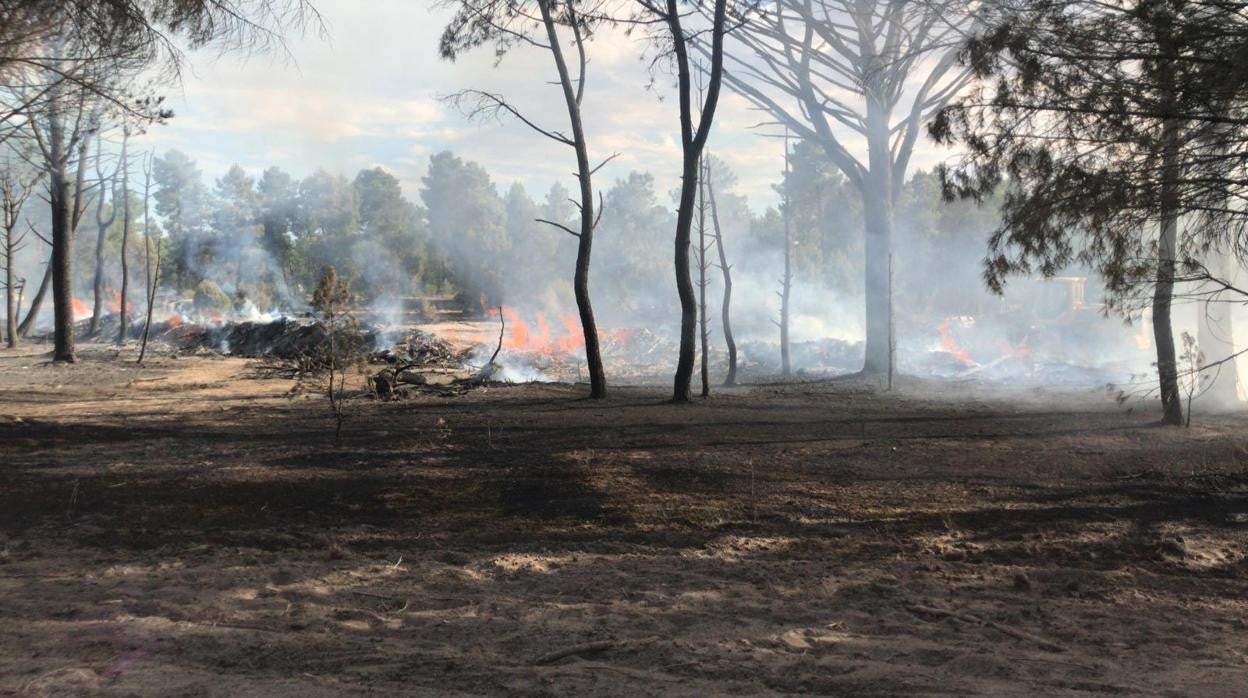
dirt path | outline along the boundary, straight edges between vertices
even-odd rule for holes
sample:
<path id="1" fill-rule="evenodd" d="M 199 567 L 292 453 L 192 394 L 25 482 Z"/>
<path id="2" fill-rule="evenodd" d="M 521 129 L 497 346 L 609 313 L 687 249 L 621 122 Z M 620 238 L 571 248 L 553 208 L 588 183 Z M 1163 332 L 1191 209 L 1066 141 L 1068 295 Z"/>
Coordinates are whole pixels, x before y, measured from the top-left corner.
<path id="1" fill-rule="evenodd" d="M 834 383 L 758 387 L 689 406 L 664 405 L 661 389 L 621 389 L 606 403 L 589 403 L 568 385 L 493 387 L 458 398 L 357 404 L 343 442 L 335 446 L 325 405 L 237 359 L 163 357 L 140 369 L 92 349 L 81 366 L 52 367 L 31 356 L 0 353 L 0 695 L 692 695 L 817 693 L 837 695 L 1233 695 L 1248 685 L 1248 443 L 1243 418 L 1205 419 L 1188 431 L 1155 428 L 1150 414 L 1126 413 L 1099 396 L 1036 395 L 1013 401 L 967 386 L 912 386 L 896 395 L 878 395 Z"/>

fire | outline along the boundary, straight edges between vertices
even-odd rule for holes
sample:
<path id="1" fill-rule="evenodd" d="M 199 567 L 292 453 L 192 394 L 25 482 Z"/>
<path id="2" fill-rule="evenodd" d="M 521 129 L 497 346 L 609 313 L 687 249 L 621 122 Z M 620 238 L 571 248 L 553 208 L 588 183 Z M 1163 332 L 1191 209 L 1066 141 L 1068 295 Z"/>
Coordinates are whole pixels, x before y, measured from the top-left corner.
<path id="1" fill-rule="evenodd" d="M 949 354 L 958 360 L 964 363 L 968 362 L 970 358 L 969 354 L 966 350 L 959 347 L 950 329 L 950 323 L 947 318 L 937 328 L 940 335 L 940 346 L 941 350 Z"/>
<path id="2" fill-rule="evenodd" d="M 118 290 L 110 288 L 107 291 L 109 295 L 105 303 L 105 309 L 111 313 L 119 313 L 121 308 L 121 300 L 120 293 Z"/>
<path id="3" fill-rule="evenodd" d="M 503 347 L 510 350 L 548 354 L 576 352 L 585 346 L 577 315 L 561 315 L 559 319 L 561 326 L 557 337 L 553 335 L 551 326 L 545 315 L 541 313 L 531 316 L 531 323 L 515 308 L 508 306 L 502 306 L 502 314 L 507 328 L 503 343 Z M 491 315 L 497 318 L 499 310 L 494 310 Z"/>
<path id="4" fill-rule="evenodd" d="M 75 296 L 72 300 L 72 313 L 75 319 L 81 319 L 90 316 L 91 312 L 85 302 Z"/>
<path id="5" fill-rule="evenodd" d="M 1013 344 L 1006 340 L 1001 340 L 998 344 L 998 348 L 1003 358 L 1011 357 L 1022 359 L 1027 359 L 1031 357 L 1032 350 L 1029 344 L 1029 337 L 1024 337 L 1017 345 Z"/>
<path id="6" fill-rule="evenodd" d="M 167 325 L 171 328 L 180 326 L 183 322 L 182 317 L 176 313 L 172 313 L 166 320 Z"/>
<path id="7" fill-rule="evenodd" d="M 571 353 L 580 350 L 584 347 L 584 335 L 581 328 L 578 316 L 571 314 L 564 314 L 560 316 L 560 321 L 563 326 L 564 334 L 559 340 L 558 345 L 560 350 L 566 353 Z"/>

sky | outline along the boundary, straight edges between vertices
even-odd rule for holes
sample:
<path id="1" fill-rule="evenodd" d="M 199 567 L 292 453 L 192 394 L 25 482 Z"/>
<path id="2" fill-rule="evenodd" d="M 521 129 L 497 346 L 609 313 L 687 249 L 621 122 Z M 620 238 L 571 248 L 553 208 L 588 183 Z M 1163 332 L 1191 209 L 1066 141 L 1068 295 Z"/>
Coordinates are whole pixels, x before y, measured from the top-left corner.
<path id="1" fill-rule="evenodd" d="M 541 137 L 514 119 L 474 120 L 444 98 L 466 88 L 500 93 L 545 128 L 566 128 L 567 117 L 549 53 L 533 48 L 518 49 L 496 66 L 492 49 L 485 46 L 450 63 L 438 57 L 438 38 L 450 15 L 448 8 L 407 0 L 372 0 L 362 12 L 358 0 L 316 0 L 329 35 L 290 36 L 286 53 L 249 56 L 192 53 L 182 85 L 166 96 L 176 116 L 142 138 L 160 153 L 177 148 L 197 161 L 206 178 L 216 179 L 235 163 L 254 175 L 275 164 L 300 179 L 319 168 L 351 177 L 360 169 L 381 166 L 399 178 L 409 199 L 419 202 L 420 179 L 432 154 L 448 149 L 487 168 L 501 192 L 519 180 L 534 199 L 541 199 L 556 179 L 574 190 L 572 149 Z M 650 75 L 643 39 L 618 32 L 600 35 L 589 47 L 590 65 L 583 111 L 593 161 L 619 153 L 594 179 L 602 190 L 632 170 L 654 173 L 661 202 L 677 185 L 681 159 L 677 108 L 670 74 Z M 763 137 L 753 126 L 766 118 L 740 97 L 724 92 L 708 148 L 728 163 L 739 178 L 739 188 L 756 211 L 777 201 L 771 187 L 783 171 L 781 142 Z M 916 151 L 915 166 L 931 167 L 942 155 L 924 143 Z"/>

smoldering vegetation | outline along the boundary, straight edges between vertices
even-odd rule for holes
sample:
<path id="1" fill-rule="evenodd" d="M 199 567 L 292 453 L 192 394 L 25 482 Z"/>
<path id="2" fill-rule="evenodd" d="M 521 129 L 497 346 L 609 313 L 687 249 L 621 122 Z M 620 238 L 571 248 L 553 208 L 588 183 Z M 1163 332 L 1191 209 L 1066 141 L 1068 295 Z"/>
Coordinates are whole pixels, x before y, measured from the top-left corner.
<path id="1" fill-rule="evenodd" d="M 420 325 L 477 346 L 476 363 L 488 358 L 497 339 L 487 326 L 470 332 L 453 326 L 458 321 L 502 322 L 505 380 L 576 380 L 582 375 L 583 341 L 568 278 L 575 256 L 575 238 L 538 219 L 572 224 L 576 212 L 560 183 L 535 200 L 520 182 L 495 182 L 484 166 L 443 152 L 432 157 L 419 192 L 404 192 L 396 178 L 381 168 L 362 170 L 353 179 L 321 170 L 299 179 L 275 166 L 253 176 L 237 166 L 209 182 L 193 160 L 177 150 L 155 156 L 146 233 L 129 240 L 130 288 L 145 287 L 144 245 L 160 247 L 160 279 L 153 315 L 157 338 L 180 350 L 205 350 L 248 355 L 272 354 L 272 349 L 226 340 L 239 323 L 278 324 L 301 317 L 313 321 L 309 295 L 322 269 L 332 266 L 351 284 L 354 309 L 376 351 Z M 996 296 L 980 281 L 983 240 L 1000 222 L 992 205 L 943 201 L 935 175 L 919 172 L 907 182 L 897 207 L 895 269 L 898 368 L 902 374 L 1025 385 L 1060 384 L 1091 389 L 1133 385 L 1150 372 L 1150 341 L 1139 314 L 1125 316 L 1104 309 L 1099 278 L 1075 267 L 1048 279 L 1019 279 Z M 745 375 L 762 379 L 780 373 L 779 302 L 786 215 L 793 259 L 790 334 L 793 369 L 805 378 L 838 376 L 858 370 L 863 358 L 862 212 L 857 196 L 811 146 L 796 142 L 789 174 L 777 173 L 776 192 L 788 191 L 789 209 L 754 206 L 724 162 L 712 156 L 717 215 L 735 286 L 730 311 Z M 657 380 L 673 370 L 677 327 L 669 257 L 674 214 L 671 193 L 657 191 L 653 175 L 635 172 L 606 186 L 591 280 L 607 355 L 617 376 L 631 380 Z M 102 230 L 105 294 L 100 336 L 115 333 L 121 220 Z M 723 282 L 716 259 L 708 258 L 709 359 L 717 376 L 727 368 L 719 317 Z M 48 253 L 42 243 L 30 245 L 17 256 L 18 275 L 30 286 L 42 276 Z M 79 269 L 92 269 L 98 234 L 87 219 L 74 246 Z M 90 276 L 82 275 L 76 287 L 79 332 L 86 334 L 93 291 Z M 131 303 L 131 336 L 138 338 L 146 308 L 141 298 Z M 1179 317 L 1194 330 L 1201 304 L 1191 302 Z M 144 231 L 142 200 L 130 205 L 133 229 Z M 37 230 L 47 225 L 39 207 L 32 207 L 30 223 Z M 46 304 L 34 332 L 46 331 L 52 315 Z"/>

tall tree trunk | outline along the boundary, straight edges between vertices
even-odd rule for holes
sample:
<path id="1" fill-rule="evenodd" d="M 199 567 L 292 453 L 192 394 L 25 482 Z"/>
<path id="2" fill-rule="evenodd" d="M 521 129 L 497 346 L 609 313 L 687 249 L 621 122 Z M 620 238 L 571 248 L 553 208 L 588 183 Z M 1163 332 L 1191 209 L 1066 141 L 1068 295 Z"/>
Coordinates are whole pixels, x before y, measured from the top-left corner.
<path id="1" fill-rule="evenodd" d="M 135 363 L 141 364 L 145 356 L 152 321 L 156 288 L 159 281 L 160 249 L 158 240 L 154 267 L 153 262 L 151 243 L 151 231 L 149 219 L 149 207 L 151 183 L 151 165 L 154 152 L 147 156 L 144 161 L 144 194 L 143 229 L 145 258 L 145 293 L 146 309 L 139 354 Z"/>
<path id="2" fill-rule="evenodd" d="M 862 191 L 865 223 L 865 322 L 866 330 L 863 375 L 882 378 L 892 373 L 892 347 L 893 309 L 891 294 L 891 263 L 893 225 L 892 176 L 892 156 L 890 143 L 887 110 L 879 99 L 869 95 L 867 101 L 867 121 L 869 168 L 864 179 Z"/>
<path id="3" fill-rule="evenodd" d="M 682 187 L 677 219 L 674 252 L 674 260 L 678 295 L 681 308 L 681 323 L 678 362 L 674 382 L 673 400 L 678 402 L 690 400 L 690 395 L 693 367 L 696 351 L 697 304 L 691 276 L 690 262 L 691 226 L 697 180 L 697 159 L 691 159 L 689 149 L 686 149 L 682 166 Z"/>
<path id="4" fill-rule="evenodd" d="M 103 213 L 105 203 L 103 182 L 102 178 L 97 200 L 96 217 L 98 226 L 94 257 L 95 263 L 93 281 L 93 297 L 92 312 L 89 325 L 88 334 L 93 336 L 99 333 L 104 290 L 104 250 L 107 227 L 111 225 L 111 221 L 106 222 Z"/>
<path id="5" fill-rule="evenodd" d="M 724 287 L 721 314 L 721 320 L 728 356 L 728 369 L 724 384 L 726 386 L 736 385 L 737 363 L 737 350 L 731 327 L 730 311 L 733 288 L 732 284 L 731 267 L 728 262 L 713 189 L 713 180 L 708 162 L 706 173 L 707 177 L 706 185 L 720 267 L 722 273 Z"/>
<path id="6" fill-rule="evenodd" d="M 1176 351 L 1171 320 L 1171 308 L 1176 267 L 1178 218 L 1178 125 L 1172 120 L 1168 120 L 1163 127 L 1162 140 L 1163 149 L 1160 230 L 1158 249 L 1157 277 L 1152 306 L 1154 339 L 1156 348 L 1160 395 L 1163 409 L 1163 421 L 1166 425 L 1183 425 L 1183 408 L 1178 384 Z"/>
<path id="7" fill-rule="evenodd" d="M 115 183 L 117 172 L 106 180 L 103 167 L 103 140 L 97 137 L 96 170 L 98 178 L 98 189 L 95 214 L 97 225 L 97 236 L 95 250 L 95 267 L 93 281 L 93 302 L 92 313 L 88 332 L 92 337 L 98 334 L 103 311 L 102 305 L 105 288 L 105 273 L 104 250 L 107 237 L 107 231 L 115 221 L 117 216 L 116 193 Z M 104 213 L 105 203 L 106 181 L 113 182 L 113 200 L 109 215 L 106 219 Z M 85 163 L 79 163 L 79 170 L 83 167 Z"/>
<path id="8" fill-rule="evenodd" d="M 53 266 L 49 258 L 40 284 L 35 294 L 32 298 L 30 307 L 26 315 L 17 328 L 18 336 L 23 337 L 27 336 L 33 327 L 42 306 L 43 301 L 51 284 Z"/>
<path id="9" fill-rule="evenodd" d="M 1160 393 L 1163 410 L 1163 423 L 1170 425 L 1183 425 L 1182 404 L 1178 386 L 1176 353 L 1171 320 L 1171 305 L 1174 285 L 1177 227 L 1177 217 L 1170 212 L 1162 221 L 1158 252 L 1158 277 L 1155 285 L 1152 307 L 1152 320 L 1156 350 Z"/>
<path id="10" fill-rule="evenodd" d="M 779 294 L 781 301 L 780 318 L 779 322 L 782 375 L 788 377 L 791 373 L 789 324 L 790 326 L 790 306 L 792 279 L 791 253 L 792 249 L 791 204 L 790 191 L 791 187 L 789 161 L 790 156 L 788 130 L 786 126 L 784 140 L 784 188 L 782 206 L 782 212 L 784 232 L 783 268 L 782 287 Z"/>
<path id="11" fill-rule="evenodd" d="M 604 398 L 608 392 L 598 336 L 589 290 L 589 278 L 593 237 L 596 223 L 592 182 L 592 172 L 580 109 L 581 90 L 574 89 L 571 75 L 564 57 L 552 11 L 552 0 L 539 0 L 539 6 L 559 76 L 571 125 L 573 146 L 576 152 L 581 203 L 580 210 L 581 220 L 574 277 L 574 291 L 585 341 L 586 360 L 591 384 L 591 398 Z M 583 40 L 572 20 L 577 37 L 577 46 L 581 59 L 580 85 L 583 86 L 585 66 Z"/>
<path id="12" fill-rule="evenodd" d="M 127 127 L 123 135 L 121 155 L 123 210 L 123 224 L 120 253 L 121 269 L 121 285 L 119 301 L 119 332 L 117 341 L 119 345 L 124 344 L 128 333 L 128 309 L 127 305 L 128 283 L 128 262 L 127 251 L 130 228 L 130 205 L 128 183 L 128 147 L 129 131 Z"/>
<path id="13" fill-rule="evenodd" d="M 1160 395 L 1163 411 L 1163 424 L 1178 426 L 1184 425 L 1182 400 L 1179 392 L 1177 359 L 1171 320 L 1171 308 L 1176 268 L 1180 198 L 1179 179 L 1181 173 L 1180 150 L 1181 124 L 1173 117 L 1176 82 L 1174 61 L 1170 59 L 1175 49 L 1167 13 L 1157 13 L 1152 19 L 1161 61 L 1158 67 L 1163 119 L 1160 137 L 1161 155 L 1161 181 L 1157 276 L 1152 307 Z"/>
<path id="14" fill-rule="evenodd" d="M 674 263 L 681 314 L 680 344 L 677 366 L 673 382 L 673 402 L 688 402 L 691 398 L 691 386 L 696 350 L 697 302 L 691 278 L 690 259 L 691 232 L 701 156 L 713 122 L 723 75 L 723 42 L 726 18 L 726 0 L 716 0 L 712 30 L 711 66 L 707 84 L 707 97 L 696 128 L 692 112 L 692 83 L 687 41 L 681 25 L 679 0 L 666 0 L 666 20 L 671 34 L 678 75 L 682 152 L 681 189 L 674 242 Z"/>
<path id="15" fill-rule="evenodd" d="M 701 397 L 705 398 L 710 396 L 708 343 L 708 319 L 706 311 L 707 266 L 706 253 L 708 249 L 706 242 L 706 204 L 704 179 L 706 170 L 704 163 L 700 168 L 698 199 L 698 238 L 699 300 L 700 340 L 701 358 L 700 365 Z"/>
<path id="16" fill-rule="evenodd" d="M 17 324 L 16 315 L 19 309 L 16 302 L 15 259 L 17 248 L 14 233 L 14 227 L 6 219 L 5 260 L 6 313 L 6 326 L 5 331 L 6 343 L 9 348 L 14 348 L 18 345 Z"/>
<path id="17" fill-rule="evenodd" d="M 50 140 L 54 161 L 50 174 L 49 193 L 51 208 L 52 238 L 52 284 L 54 308 L 54 361 L 72 363 L 76 361 L 75 348 L 73 303 L 72 248 L 73 236 L 72 225 L 73 215 L 69 181 L 65 165 L 67 158 L 63 127 L 59 114 L 53 114 L 51 121 Z"/>

